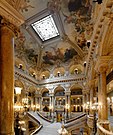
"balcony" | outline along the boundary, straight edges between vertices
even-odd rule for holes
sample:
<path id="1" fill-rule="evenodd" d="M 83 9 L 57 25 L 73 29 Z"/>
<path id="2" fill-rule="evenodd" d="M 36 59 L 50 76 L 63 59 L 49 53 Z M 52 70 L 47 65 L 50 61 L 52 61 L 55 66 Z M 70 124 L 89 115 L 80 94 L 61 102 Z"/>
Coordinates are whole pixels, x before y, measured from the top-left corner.
<path id="1" fill-rule="evenodd" d="M 77 75 L 73 75 L 63 76 L 57 77 L 53 77 L 46 79 L 40 81 L 39 84 L 40 85 L 53 84 L 53 83 L 56 84 L 63 83 L 72 82 L 76 82 L 74 81 L 78 82 L 82 82 L 86 79 L 84 75 L 85 74 L 79 74 Z"/>
<path id="2" fill-rule="evenodd" d="M 32 83 L 37 85 L 38 83 L 38 82 L 35 78 L 31 76 L 25 71 L 21 69 L 18 69 L 15 65 L 15 76 L 20 77 L 23 79 L 24 79 Z"/>
<path id="3" fill-rule="evenodd" d="M 25 71 L 21 69 L 18 69 L 15 65 L 15 76 L 19 77 L 17 76 L 21 77 L 21 78 L 26 80 L 37 85 L 42 85 L 51 84 L 55 83 L 53 84 L 65 83 L 70 82 L 74 83 L 72 82 L 82 82 L 86 80 L 85 76 L 83 75 L 85 74 L 72 75 L 64 76 L 56 77 L 52 77 L 47 79 L 41 80 L 39 81 L 35 79 L 35 78 L 31 76 Z"/>

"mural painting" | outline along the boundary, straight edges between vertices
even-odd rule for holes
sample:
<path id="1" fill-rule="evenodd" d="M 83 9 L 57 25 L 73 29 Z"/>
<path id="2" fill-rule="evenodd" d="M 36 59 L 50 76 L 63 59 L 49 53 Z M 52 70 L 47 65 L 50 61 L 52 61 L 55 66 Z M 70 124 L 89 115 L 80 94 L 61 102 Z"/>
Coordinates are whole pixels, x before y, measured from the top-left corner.
<path id="1" fill-rule="evenodd" d="M 56 48 L 58 49 L 53 48 L 54 50 L 53 54 L 51 51 L 45 51 L 45 54 L 43 56 L 43 62 L 46 64 L 54 65 L 55 63 L 55 61 L 59 60 L 63 62 L 66 62 L 71 59 L 76 55 L 77 55 L 77 53 L 74 49 L 70 47 L 71 48 L 66 48 L 64 52 L 60 50 L 62 49 L 60 48 Z"/>
<path id="2" fill-rule="evenodd" d="M 93 30 L 93 25 L 91 21 L 91 15 L 93 8 L 92 10 L 93 5 L 92 7 L 92 2 L 89 0 L 70 0 L 66 1 L 58 0 L 50 0 L 47 5 L 47 6 L 50 11 L 55 12 L 60 11 L 62 14 L 64 18 L 63 18 L 65 26 L 67 27 L 67 25 L 73 24 L 74 26 L 74 31 L 76 32 L 75 36 L 75 40 L 80 48 L 83 49 L 86 44 L 86 40 L 90 40 Z"/>
<path id="3" fill-rule="evenodd" d="M 38 54 L 32 49 L 26 49 L 25 52 L 27 57 L 26 57 L 29 63 L 31 63 L 35 65 L 37 64 Z"/>
<path id="4" fill-rule="evenodd" d="M 62 10 L 62 13 L 64 17 L 64 23 L 68 24 L 72 23 L 74 25 L 76 33 L 75 38 L 76 41 L 79 47 L 82 49 L 84 48 L 85 45 L 86 47 L 86 39 L 87 41 L 89 37 L 89 40 L 93 30 L 93 24 L 92 26 L 91 20 L 92 6 L 89 0 L 70 0 L 68 3 L 68 9 L 69 13 L 65 14 L 67 13 Z"/>

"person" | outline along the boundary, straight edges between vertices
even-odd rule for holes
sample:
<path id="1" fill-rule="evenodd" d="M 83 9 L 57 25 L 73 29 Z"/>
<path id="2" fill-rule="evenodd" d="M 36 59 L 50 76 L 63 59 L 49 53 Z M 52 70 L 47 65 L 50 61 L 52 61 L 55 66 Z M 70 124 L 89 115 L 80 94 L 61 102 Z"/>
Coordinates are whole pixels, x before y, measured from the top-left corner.
<path id="1" fill-rule="evenodd" d="M 14 129 L 15 131 L 15 135 L 19 135 L 20 134 L 19 123 L 19 113 L 17 113 L 15 120 L 15 125 Z"/>
<path id="2" fill-rule="evenodd" d="M 112 107 L 110 105 L 110 116 L 112 116 Z"/>

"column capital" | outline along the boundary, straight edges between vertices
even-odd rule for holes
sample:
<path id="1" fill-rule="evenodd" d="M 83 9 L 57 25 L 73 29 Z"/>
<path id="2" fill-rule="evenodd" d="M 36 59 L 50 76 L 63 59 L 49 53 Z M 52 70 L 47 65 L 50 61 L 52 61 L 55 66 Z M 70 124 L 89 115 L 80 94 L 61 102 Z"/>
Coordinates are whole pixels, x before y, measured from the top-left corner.
<path id="1" fill-rule="evenodd" d="M 6 27 L 11 30 L 14 34 L 15 36 L 19 36 L 20 31 L 18 27 L 17 27 L 13 24 L 11 22 L 10 23 L 8 19 L 7 21 L 7 19 L 2 17 L 1 15 L 0 18 L 0 24 L 2 27 Z M 5 33 L 2 34 L 8 34 L 6 30 Z"/>
<path id="2" fill-rule="evenodd" d="M 19 12 L 18 10 L 17 12 L 17 10 L 12 7 L 14 6 L 12 6 L 5 0 L 2 1 L 2 0 L 0 2 L 0 15 L 8 20 L 9 22 L 18 27 L 22 24 L 24 23 L 24 18 Z"/>
<path id="3" fill-rule="evenodd" d="M 71 91 L 65 91 L 65 95 L 70 95 L 71 93 Z"/>
<path id="4" fill-rule="evenodd" d="M 70 88 L 71 85 L 69 84 L 64 84 L 65 89 L 66 88 Z"/>
<path id="5" fill-rule="evenodd" d="M 100 73 L 106 72 L 108 70 L 108 66 L 110 65 L 108 65 L 111 58 L 111 56 L 100 56 L 97 61 L 95 66 L 95 70 Z"/>
<path id="6" fill-rule="evenodd" d="M 49 93 L 50 95 L 49 96 L 53 97 L 54 95 L 54 93 Z"/>

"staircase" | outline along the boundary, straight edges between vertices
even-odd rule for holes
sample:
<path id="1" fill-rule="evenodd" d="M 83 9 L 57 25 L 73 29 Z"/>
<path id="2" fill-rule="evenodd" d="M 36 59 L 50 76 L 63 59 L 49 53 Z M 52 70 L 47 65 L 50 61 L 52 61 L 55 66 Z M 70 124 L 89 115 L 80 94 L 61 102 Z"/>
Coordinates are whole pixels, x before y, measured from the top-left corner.
<path id="1" fill-rule="evenodd" d="M 61 123 L 51 123 L 45 120 L 41 117 L 35 112 L 27 112 L 34 117 L 36 118 L 34 119 L 37 119 L 43 126 L 39 132 L 37 133 L 34 134 L 36 135 L 59 135 L 57 131 L 57 130 L 61 128 Z"/>

